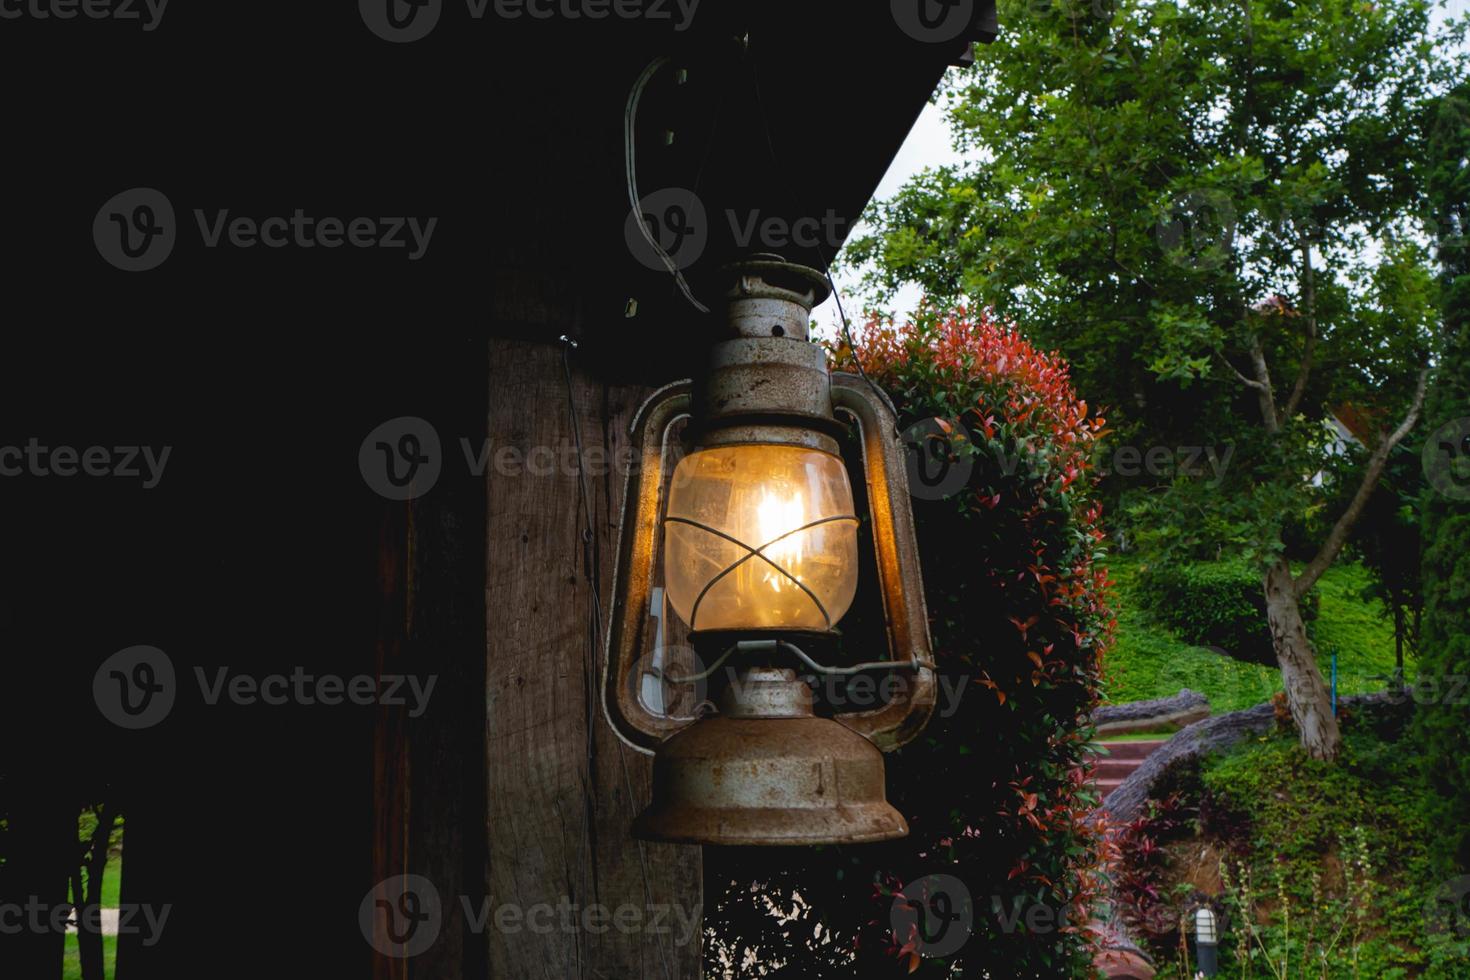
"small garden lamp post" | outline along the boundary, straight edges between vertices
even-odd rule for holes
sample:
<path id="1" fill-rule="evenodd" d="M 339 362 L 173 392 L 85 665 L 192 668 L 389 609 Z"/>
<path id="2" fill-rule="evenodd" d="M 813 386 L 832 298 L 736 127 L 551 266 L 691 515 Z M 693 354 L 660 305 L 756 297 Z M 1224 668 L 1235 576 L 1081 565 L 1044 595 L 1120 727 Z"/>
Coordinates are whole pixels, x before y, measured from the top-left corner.
<path id="1" fill-rule="evenodd" d="M 1200 973 L 1207 977 L 1217 976 L 1218 971 L 1218 947 L 1217 918 L 1215 912 L 1210 907 L 1200 907 L 1195 913 L 1196 958 Z"/>
<path id="2" fill-rule="evenodd" d="M 729 268 L 721 329 L 701 377 L 662 388 L 642 406 L 632 426 L 636 467 L 629 472 L 606 652 L 603 699 L 609 722 L 625 742 L 654 756 L 653 804 L 635 822 L 634 833 L 652 840 L 739 845 L 850 843 L 903 837 L 908 825 L 886 801 L 882 754 L 916 737 L 934 709 L 935 684 L 904 460 L 891 404 L 864 380 L 828 372 L 824 350 L 807 338 L 811 307 L 829 292 L 820 272 L 758 254 Z M 837 439 L 848 429 L 841 416 L 853 420 L 862 439 L 865 477 L 890 660 L 839 667 L 824 666 L 807 651 L 832 646 L 836 626 L 854 599 L 859 576 L 859 517 Z M 718 716 L 678 720 L 652 712 L 638 697 L 642 679 L 635 668 L 645 650 L 651 598 L 660 586 L 689 632 L 694 651 L 709 668 L 674 681 L 709 680 Z M 828 675 L 884 671 L 889 696 L 867 710 L 819 718 L 799 671 Z M 674 424 L 687 418 L 686 453 L 671 469 Z"/>

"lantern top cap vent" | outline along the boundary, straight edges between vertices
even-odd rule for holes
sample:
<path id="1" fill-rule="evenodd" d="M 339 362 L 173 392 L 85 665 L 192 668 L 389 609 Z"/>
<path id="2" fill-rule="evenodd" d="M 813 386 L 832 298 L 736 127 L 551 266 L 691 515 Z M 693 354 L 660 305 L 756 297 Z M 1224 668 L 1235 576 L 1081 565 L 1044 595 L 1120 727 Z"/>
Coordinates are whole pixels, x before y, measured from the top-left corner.
<path id="1" fill-rule="evenodd" d="M 758 253 L 721 268 L 722 275 L 729 284 L 725 294 L 728 310 L 729 332 L 736 336 L 773 336 L 807 340 L 810 311 L 830 296 L 830 288 L 824 274 L 812 268 L 788 262 L 773 253 Z"/>

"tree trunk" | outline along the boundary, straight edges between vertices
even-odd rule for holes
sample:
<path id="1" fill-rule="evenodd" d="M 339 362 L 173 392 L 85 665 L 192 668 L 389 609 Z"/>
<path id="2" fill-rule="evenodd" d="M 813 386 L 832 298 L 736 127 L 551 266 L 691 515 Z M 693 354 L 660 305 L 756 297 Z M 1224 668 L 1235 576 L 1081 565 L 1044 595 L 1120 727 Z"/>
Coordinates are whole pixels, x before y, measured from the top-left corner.
<path id="1" fill-rule="evenodd" d="M 1302 745 L 1312 757 L 1325 760 L 1336 759 L 1342 740 L 1337 722 L 1332 712 L 1330 693 L 1316 664 L 1315 653 L 1307 637 L 1293 578 L 1284 559 L 1271 566 L 1265 574 L 1263 584 L 1274 648 L 1282 674 L 1290 710 L 1299 731 Z"/>

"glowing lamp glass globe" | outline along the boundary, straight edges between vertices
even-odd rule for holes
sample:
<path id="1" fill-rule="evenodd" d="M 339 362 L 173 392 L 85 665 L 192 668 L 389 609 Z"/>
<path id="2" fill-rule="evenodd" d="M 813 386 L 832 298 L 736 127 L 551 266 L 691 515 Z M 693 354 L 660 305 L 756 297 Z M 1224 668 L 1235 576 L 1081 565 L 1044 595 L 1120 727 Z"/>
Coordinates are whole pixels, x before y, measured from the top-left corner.
<path id="1" fill-rule="evenodd" d="M 694 630 L 790 629 L 825 630 L 836 624 L 852 603 L 858 576 L 857 522 L 849 476 L 839 456 L 797 446 L 750 444 L 696 450 L 678 463 L 671 479 L 664 525 L 665 588 L 674 611 Z"/>

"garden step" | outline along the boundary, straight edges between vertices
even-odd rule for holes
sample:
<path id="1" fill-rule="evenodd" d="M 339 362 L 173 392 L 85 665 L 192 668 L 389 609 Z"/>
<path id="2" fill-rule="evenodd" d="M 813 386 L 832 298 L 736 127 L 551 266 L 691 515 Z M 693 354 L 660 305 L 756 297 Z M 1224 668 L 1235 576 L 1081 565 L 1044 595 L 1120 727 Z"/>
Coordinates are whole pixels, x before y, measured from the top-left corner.
<path id="1" fill-rule="evenodd" d="M 1129 775 L 1141 765 L 1144 760 L 1122 760 L 1106 758 L 1099 758 L 1095 765 L 1095 773 L 1098 778 L 1124 778 Z"/>
<path id="2" fill-rule="evenodd" d="M 1140 760 L 1147 758 L 1153 752 L 1166 743 L 1166 739 L 1159 740 L 1103 742 L 1099 743 L 1109 754 L 1100 758 L 1119 760 L 1127 759 Z"/>
<path id="3" fill-rule="evenodd" d="M 1104 799 L 1128 777 L 1143 764 L 1144 760 L 1165 743 L 1167 739 L 1152 740 L 1104 741 L 1099 743 L 1107 754 L 1097 754 L 1094 763 L 1094 785 Z"/>

